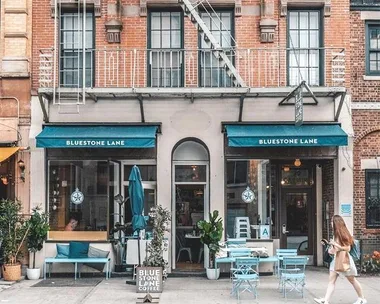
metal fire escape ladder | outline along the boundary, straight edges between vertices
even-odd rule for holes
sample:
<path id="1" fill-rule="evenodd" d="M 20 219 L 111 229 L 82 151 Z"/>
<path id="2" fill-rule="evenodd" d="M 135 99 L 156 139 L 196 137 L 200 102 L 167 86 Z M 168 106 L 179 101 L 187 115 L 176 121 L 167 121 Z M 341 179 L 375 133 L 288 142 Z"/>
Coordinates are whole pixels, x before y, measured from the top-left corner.
<path id="1" fill-rule="evenodd" d="M 59 53 L 61 48 L 63 46 L 61 41 L 59 41 L 60 34 L 59 33 L 60 30 L 59 25 L 61 22 L 62 14 L 61 7 L 61 0 L 55 0 L 55 13 L 54 17 L 55 21 L 54 53 L 53 58 L 54 63 L 53 82 L 53 104 L 58 106 L 58 112 L 64 114 L 75 114 L 79 113 L 79 106 L 85 104 L 86 84 L 85 70 L 86 60 L 86 39 L 86 0 L 79 0 L 77 10 L 78 21 L 77 19 L 78 28 L 76 33 L 78 38 L 76 42 L 72 41 L 72 47 L 76 50 L 76 54 L 65 55 Z M 62 71 L 61 62 L 66 59 L 69 60 L 77 60 L 78 64 L 75 68 L 76 78 L 75 83 L 71 83 L 70 87 L 65 87 L 65 84 L 61 83 Z M 82 24 L 82 28 L 81 30 L 80 24 Z M 83 11 L 81 16 L 81 10 Z"/>
<path id="2" fill-rule="evenodd" d="M 212 53 L 216 59 L 218 59 L 221 65 L 226 71 L 227 75 L 231 78 L 233 82 L 236 87 L 247 87 L 244 81 L 241 77 L 239 73 L 231 61 L 228 57 L 223 49 L 217 41 L 200 16 L 198 12 L 197 7 L 192 4 L 189 0 L 178 0 L 178 2 L 181 6 L 186 16 L 189 17 L 192 22 L 197 28 L 200 33 L 203 33 L 203 37 L 207 45 L 213 50 Z M 201 0 L 198 2 L 200 3 L 203 1 Z"/>

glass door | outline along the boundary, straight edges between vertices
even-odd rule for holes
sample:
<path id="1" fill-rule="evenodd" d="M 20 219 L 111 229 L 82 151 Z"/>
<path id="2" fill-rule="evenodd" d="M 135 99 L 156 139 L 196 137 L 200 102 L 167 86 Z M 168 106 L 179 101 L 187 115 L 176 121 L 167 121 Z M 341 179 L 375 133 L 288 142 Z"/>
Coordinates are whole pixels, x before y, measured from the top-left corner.
<path id="1" fill-rule="evenodd" d="M 199 232 L 197 226 L 198 221 L 205 219 L 209 215 L 208 198 L 208 162 L 175 162 L 173 166 L 174 184 L 173 182 L 172 221 L 172 261 L 173 259 L 172 268 L 189 271 L 195 271 L 203 269 L 208 256 L 208 252 L 200 242 Z"/>
<path id="2" fill-rule="evenodd" d="M 299 255 L 313 255 L 313 240 L 312 235 L 314 221 L 312 215 L 312 207 L 313 201 L 311 197 L 311 189 L 304 189 L 294 188 L 292 189 L 283 189 L 282 194 L 283 217 L 282 226 L 282 248 L 297 249 Z"/>

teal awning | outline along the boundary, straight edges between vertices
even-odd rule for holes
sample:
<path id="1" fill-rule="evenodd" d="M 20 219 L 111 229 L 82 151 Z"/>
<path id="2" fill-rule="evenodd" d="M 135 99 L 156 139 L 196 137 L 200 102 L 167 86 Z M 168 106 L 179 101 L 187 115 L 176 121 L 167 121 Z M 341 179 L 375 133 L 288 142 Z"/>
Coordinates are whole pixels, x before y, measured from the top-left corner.
<path id="1" fill-rule="evenodd" d="M 268 147 L 291 146 L 299 147 L 338 146 L 344 146 L 348 144 L 348 135 L 343 131 L 339 125 L 335 124 L 319 124 L 295 126 L 296 125 L 253 125 L 241 124 L 239 125 L 225 125 L 228 141 L 228 146 L 233 147 Z"/>
<path id="2" fill-rule="evenodd" d="M 154 148 L 158 126 L 146 125 L 148 126 L 109 126 L 101 125 L 91 126 L 79 125 L 75 126 L 71 125 L 69 126 L 46 126 L 43 130 L 36 138 L 36 146 L 43 148 Z"/>

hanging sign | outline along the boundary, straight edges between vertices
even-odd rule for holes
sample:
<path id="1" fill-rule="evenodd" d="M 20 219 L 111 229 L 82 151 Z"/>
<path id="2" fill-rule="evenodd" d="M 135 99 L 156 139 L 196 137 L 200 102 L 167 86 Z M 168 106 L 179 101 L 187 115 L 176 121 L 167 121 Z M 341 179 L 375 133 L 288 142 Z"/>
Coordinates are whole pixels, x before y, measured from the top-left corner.
<path id="1" fill-rule="evenodd" d="M 352 204 L 348 203 L 346 204 L 341 204 L 340 209 L 340 215 L 343 217 L 348 217 L 352 216 Z"/>
<path id="2" fill-rule="evenodd" d="M 299 87 L 295 95 L 295 125 L 297 126 L 301 126 L 303 123 L 303 100 L 302 91 L 302 87 L 303 86 Z"/>
<path id="3" fill-rule="evenodd" d="M 260 239 L 270 239 L 270 225 L 260 225 Z"/>

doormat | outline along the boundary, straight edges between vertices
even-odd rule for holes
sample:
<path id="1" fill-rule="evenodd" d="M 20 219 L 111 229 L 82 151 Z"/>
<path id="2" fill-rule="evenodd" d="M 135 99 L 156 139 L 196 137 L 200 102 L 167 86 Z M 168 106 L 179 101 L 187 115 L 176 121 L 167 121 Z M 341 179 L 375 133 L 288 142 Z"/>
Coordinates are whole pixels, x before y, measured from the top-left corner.
<path id="1" fill-rule="evenodd" d="M 30 287 L 94 287 L 96 286 L 103 281 L 103 279 L 97 278 L 82 278 L 75 280 L 73 279 L 75 278 L 48 278 L 50 279 L 42 280 L 36 284 L 35 284 Z"/>

